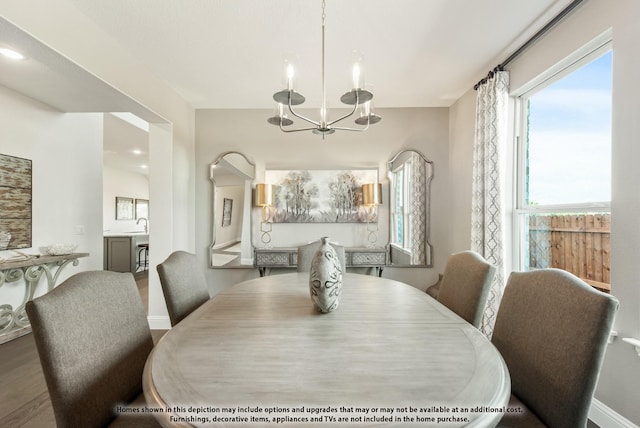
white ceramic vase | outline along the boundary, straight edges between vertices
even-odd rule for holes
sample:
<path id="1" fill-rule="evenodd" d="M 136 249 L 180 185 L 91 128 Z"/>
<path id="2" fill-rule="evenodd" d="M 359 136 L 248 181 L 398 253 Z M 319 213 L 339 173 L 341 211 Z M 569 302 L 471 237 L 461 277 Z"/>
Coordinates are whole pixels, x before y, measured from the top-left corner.
<path id="1" fill-rule="evenodd" d="M 311 263 L 309 284 L 310 294 L 313 303 L 317 310 L 324 313 L 330 312 L 336 309 L 340 301 L 342 286 L 342 266 L 335 250 L 329 243 L 329 238 L 323 237 L 321 240 L 321 245 L 315 254 Z"/>

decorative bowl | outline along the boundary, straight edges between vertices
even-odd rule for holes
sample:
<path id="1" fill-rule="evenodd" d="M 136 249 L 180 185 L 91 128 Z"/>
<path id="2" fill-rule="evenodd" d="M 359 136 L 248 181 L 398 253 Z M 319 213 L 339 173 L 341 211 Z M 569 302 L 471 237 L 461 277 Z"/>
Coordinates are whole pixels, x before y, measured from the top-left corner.
<path id="1" fill-rule="evenodd" d="M 45 246 L 45 250 L 48 255 L 65 255 L 73 253 L 77 246 L 76 244 L 54 244 L 46 247 Z"/>

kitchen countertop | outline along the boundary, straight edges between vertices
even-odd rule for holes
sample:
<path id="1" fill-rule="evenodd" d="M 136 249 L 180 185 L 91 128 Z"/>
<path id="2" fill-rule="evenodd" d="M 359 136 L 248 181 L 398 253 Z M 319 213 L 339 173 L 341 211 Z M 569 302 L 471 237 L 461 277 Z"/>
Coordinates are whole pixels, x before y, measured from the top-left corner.
<path id="1" fill-rule="evenodd" d="M 140 232 L 104 232 L 103 235 L 105 237 L 148 237 L 148 233 Z"/>

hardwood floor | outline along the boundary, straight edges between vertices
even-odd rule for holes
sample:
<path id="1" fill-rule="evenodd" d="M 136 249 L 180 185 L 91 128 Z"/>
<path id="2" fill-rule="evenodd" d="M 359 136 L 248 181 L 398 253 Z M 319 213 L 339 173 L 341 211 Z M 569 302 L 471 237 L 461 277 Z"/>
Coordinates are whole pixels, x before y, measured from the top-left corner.
<path id="1" fill-rule="evenodd" d="M 55 427 L 55 421 L 49 397 L 32 334 L 28 334 L 0 345 L 0 427 L 21 428 L 38 428 Z M 148 285 L 146 274 L 135 277 L 146 310 L 147 308 Z M 162 330 L 153 330 L 152 335 L 156 343 L 166 331 Z"/>

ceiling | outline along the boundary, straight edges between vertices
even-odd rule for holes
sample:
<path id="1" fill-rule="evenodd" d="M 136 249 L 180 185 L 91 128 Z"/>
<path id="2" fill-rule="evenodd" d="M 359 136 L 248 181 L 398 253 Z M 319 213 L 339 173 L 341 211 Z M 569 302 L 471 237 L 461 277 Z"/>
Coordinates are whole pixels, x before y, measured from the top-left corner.
<path id="1" fill-rule="evenodd" d="M 188 0 L 67 0 L 124 48 L 132 53 L 149 71 L 165 81 L 195 108 L 239 109 L 244 108 L 274 108 L 273 93 L 282 88 L 284 57 L 295 58 L 297 90 L 308 98 L 304 106 L 320 107 L 322 91 L 321 0 Z M 325 53 L 327 107 L 339 107 L 339 96 L 350 89 L 350 64 L 354 50 L 363 53 L 365 82 L 374 94 L 375 108 L 428 107 L 449 106 L 565 7 L 571 0 L 326 0 Z M 30 64 L 9 68 L 0 60 L 0 83 L 64 111 L 130 111 L 149 121 L 155 121 L 157 117 L 102 81 L 0 18 L 0 43 L 9 43 L 26 51 Z M 105 150 L 123 150 L 116 145 L 106 141 Z M 77 39 L 86 44 L 91 40 Z"/>
<path id="2" fill-rule="evenodd" d="M 321 0 L 299 0 L 192 0 L 186 1 L 164 0 L 70 0 L 74 5 L 197 108 L 273 108 L 272 94 L 281 88 L 284 57 L 294 55 L 297 61 L 298 90 L 306 96 L 310 107 L 321 106 Z M 350 62 L 354 49 L 363 53 L 366 83 L 373 85 L 376 107 L 404 107 L 449 106 L 570 1 L 566 0 L 326 0 L 326 80 L 328 107 L 340 105 L 339 96 L 350 89 Z"/>

